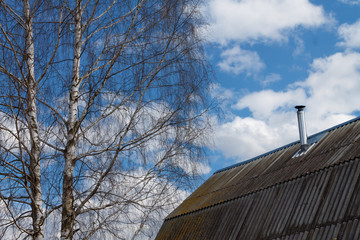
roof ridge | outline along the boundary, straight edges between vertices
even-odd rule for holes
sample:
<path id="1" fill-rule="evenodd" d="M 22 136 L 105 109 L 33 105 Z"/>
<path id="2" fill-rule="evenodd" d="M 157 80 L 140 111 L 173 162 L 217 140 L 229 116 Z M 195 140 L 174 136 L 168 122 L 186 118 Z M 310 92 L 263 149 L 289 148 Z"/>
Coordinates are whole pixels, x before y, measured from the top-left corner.
<path id="1" fill-rule="evenodd" d="M 287 148 L 296 144 L 300 143 L 300 139 L 296 141 L 292 142 L 283 146 L 267 152 L 257 156 L 241 162 L 225 167 L 214 172 L 213 175 L 214 175 L 221 172 L 226 171 L 233 168 L 249 163 L 266 156 Z M 316 142 L 321 139 L 323 135 L 334 130 L 360 120 L 360 116 L 339 124 L 324 130 L 314 134 L 308 137 L 309 140 L 314 139 L 313 143 Z"/>

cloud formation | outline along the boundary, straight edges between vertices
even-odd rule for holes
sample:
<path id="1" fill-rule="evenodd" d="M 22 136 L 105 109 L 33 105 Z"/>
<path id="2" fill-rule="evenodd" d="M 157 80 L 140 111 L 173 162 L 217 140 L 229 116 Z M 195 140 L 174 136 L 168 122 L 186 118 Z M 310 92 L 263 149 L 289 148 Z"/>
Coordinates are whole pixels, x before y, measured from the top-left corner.
<path id="1" fill-rule="evenodd" d="M 286 129 L 271 126 L 265 121 L 256 119 L 251 117 L 243 118 L 236 116 L 231 121 L 217 125 L 215 140 L 216 138 L 216 148 L 222 152 L 224 156 L 228 158 L 230 157 L 238 159 L 238 161 L 243 161 L 255 156 L 259 155 L 274 148 L 279 142 L 281 131 Z M 287 143 L 284 141 L 280 143 Z"/>
<path id="2" fill-rule="evenodd" d="M 218 65 L 222 70 L 227 72 L 231 72 L 235 74 L 244 73 L 247 75 L 251 75 L 260 71 L 265 68 L 265 64 L 261 60 L 259 56 L 256 52 L 240 49 L 239 45 L 229 49 L 228 49 L 221 53 L 222 61 Z"/>
<path id="3" fill-rule="evenodd" d="M 338 45 L 341 46 L 348 48 L 360 48 L 360 18 L 358 21 L 353 24 L 348 24 L 346 23 L 341 25 L 338 30 L 338 34 L 341 39 L 343 39 L 343 41 L 339 42 Z"/>
<path id="4" fill-rule="evenodd" d="M 275 73 L 271 73 L 264 77 L 266 78 L 261 82 L 263 86 L 267 86 L 271 84 L 272 83 L 278 82 L 278 81 L 282 80 L 282 78 L 280 74 Z"/>
<path id="5" fill-rule="evenodd" d="M 355 5 L 360 5 L 360 0 L 340 0 L 338 1 L 342 2 L 346 4 Z"/>
<path id="6" fill-rule="evenodd" d="M 305 80 L 289 85 L 284 91 L 276 91 L 268 89 L 256 92 L 250 93 L 238 99 L 236 103 L 232 107 L 238 110 L 248 109 L 251 113 L 251 117 L 243 118 L 235 116 L 223 123 L 218 123 L 215 135 L 216 149 L 221 151 L 227 157 L 235 157 L 239 161 L 243 161 L 291 142 L 298 140 L 298 132 L 295 105 L 303 104 L 307 106 L 306 111 L 306 116 L 309 135 L 313 134 L 353 118 L 357 111 L 360 111 L 360 53 L 354 52 L 348 52 L 344 53 L 336 53 L 327 57 L 315 59 L 312 64 L 308 76 Z"/>
<path id="7" fill-rule="evenodd" d="M 317 27 L 333 21 L 330 17 L 326 15 L 322 7 L 314 5 L 307 0 L 244 0 L 240 1 L 232 0 L 211 0 L 207 10 L 210 17 L 210 32 L 212 36 L 212 40 L 219 43 L 224 44 L 230 41 L 248 42 L 251 41 L 281 41 L 287 39 L 287 32 L 292 29 L 301 26 L 306 28 Z"/>

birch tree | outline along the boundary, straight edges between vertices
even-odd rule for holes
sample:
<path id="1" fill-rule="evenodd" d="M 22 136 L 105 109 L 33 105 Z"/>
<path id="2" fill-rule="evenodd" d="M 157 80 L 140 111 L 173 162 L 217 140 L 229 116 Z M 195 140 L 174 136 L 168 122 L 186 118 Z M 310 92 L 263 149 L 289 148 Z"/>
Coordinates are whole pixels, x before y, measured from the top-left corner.
<path id="1" fill-rule="evenodd" d="M 42 201 L 40 158 L 40 143 L 37 116 L 37 106 L 36 102 L 37 88 L 37 82 L 35 76 L 35 51 L 33 31 L 33 18 L 28 0 L 24 0 L 22 9 L 15 11 L 5 3 L 1 2 L 3 12 L 7 12 L 9 18 L 13 21 L 17 21 L 17 26 L 21 26 L 22 43 L 14 42 L 14 35 L 18 34 L 14 24 L 5 21 L 0 24 L 1 35 L 3 44 L 0 45 L 2 47 L 3 59 L 9 57 L 13 63 L 4 60 L 0 66 L 0 71 L 10 82 L 10 91 L 4 90 L 2 96 L 2 105 L 6 106 L 2 116 L 3 123 L 6 124 L 1 126 L 2 134 L 9 135 L 18 140 L 16 146 L 10 145 L 18 150 L 13 151 L 4 144 L 3 148 L 6 154 L 13 154 L 10 161 L 6 159 L 2 159 L 2 165 L 10 170 L 3 172 L 4 180 L 10 179 L 21 185 L 12 190 L 12 186 L 1 186 L 5 193 L 16 191 L 18 187 L 23 187 L 29 197 L 28 203 L 31 207 L 32 229 L 23 229 L 19 223 L 22 217 L 11 216 L 13 224 L 19 226 L 20 230 L 30 235 L 35 239 L 44 239 L 43 230 L 43 223 L 44 221 Z M 22 203 L 24 196 L 16 194 L 1 194 L 1 198 L 9 210 L 11 200 Z M 22 136 L 24 126 L 27 136 L 26 140 Z M 7 127 L 10 123 L 16 130 Z M 12 95 L 14 89 L 17 96 Z M 9 87 L 4 84 L 3 88 Z M 15 65 L 10 67 L 8 64 Z M 14 71 L 16 67 L 16 74 Z"/>
<path id="2" fill-rule="evenodd" d="M 18 238 L 42 239 L 51 237 L 69 239 L 130 238 L 124 233 L 131 228 L 133 239 L 149 237 L 156 233 L 149 227 L 156 217 L 163 217 L 163 212 L 171 210 L 179 199 L 178 194 L 189 187 L 201 169 L 203 148 L 210 125 L 207 117 L 211 106 L 207 91 L 209 84 L 208 68 L 202 49 L 202 40 L 197 31 L 204 24 L 200 12 L 201 2 L 196 0 L 168 0 L 162 1 L 130 0 L 22 1 L 1 1 L 0 3 L 0 78 L 1 82 L 0 111 L 0 198 L 4 212 L 0 221 L 1 234 Z"/>

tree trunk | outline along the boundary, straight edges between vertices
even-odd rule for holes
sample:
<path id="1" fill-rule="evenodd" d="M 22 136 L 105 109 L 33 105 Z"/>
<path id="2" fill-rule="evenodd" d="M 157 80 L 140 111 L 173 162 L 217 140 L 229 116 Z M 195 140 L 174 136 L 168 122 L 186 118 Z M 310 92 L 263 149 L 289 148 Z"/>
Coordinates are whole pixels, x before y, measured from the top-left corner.
<path id="1" fill-rule="evenodd" d="M 25 32 L 27 75 L 27 96 L 28 100 L 27 109 L 27 121 L 29 125 L 29 130 L 31 142 L 30 165 L 29 173 L 30 175 L 30 182 L 32 194 L 31 205 L 32 206 L 33 234 L 33 239 L 39 240 L 44 239 L 44 220 L 42 202 L 41 177 L 40 156 L 40 143 L 38 131 L 37 112 L 36 99 L 37 85 L 35 80 L 34 59 L 34 50 L 33 27 L 30 5 L 28 0 L 24 0 Z"/>
<path id="2" fill-rule="evenodd" d="M 67 142 L 65 150 L 65 163 L 63 177 L 63 203 L 62 210 L 61 233 L 61 239 L 72 239 L 73 237 L 75 216 L 73 188 L 73 178 L 75 162 L 76 146 L 76 136 L 78 127 L 77 124 L 77 118 L 78 104 L 80 80 L 79 74 L 80 70 L 80 62 L 82 42 L 81 15 L 81 0 L 76 0 L 75 21 L 74 44 L 74 52 L 71 87 L 69 103 L 69 118 L 67 124 Z"/>

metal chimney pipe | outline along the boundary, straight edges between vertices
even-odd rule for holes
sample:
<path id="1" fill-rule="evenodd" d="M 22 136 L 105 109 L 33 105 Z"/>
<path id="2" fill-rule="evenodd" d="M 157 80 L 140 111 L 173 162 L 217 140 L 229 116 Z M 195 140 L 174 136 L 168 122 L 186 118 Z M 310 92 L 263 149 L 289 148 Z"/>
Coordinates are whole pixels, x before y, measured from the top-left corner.
<path id="1" fill-rule="evenodd" d="M 306 129 L 305 116 L 304 110 L 305 106 L 300 105 L 294 107 L 298 110 L 297 113 L 298 123 L 300 139 L 301 147 L 304 150 L 306 150 L 307 146 L 308 146 Z"/>

